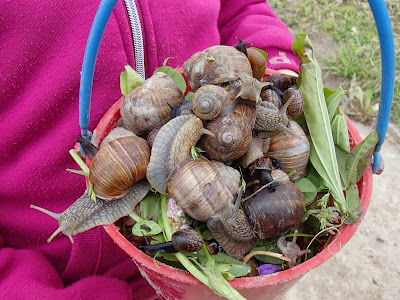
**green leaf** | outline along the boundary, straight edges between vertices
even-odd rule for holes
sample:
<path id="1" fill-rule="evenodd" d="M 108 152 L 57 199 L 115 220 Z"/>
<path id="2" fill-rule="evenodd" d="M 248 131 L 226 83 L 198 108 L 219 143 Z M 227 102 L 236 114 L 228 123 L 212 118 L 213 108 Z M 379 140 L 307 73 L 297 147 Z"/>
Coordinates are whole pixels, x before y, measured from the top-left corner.
<path id="1" fill-rule="evenodd" d="M 334 143 L 327 105 L 325 99 L 321 71 L 320 67 L 314 57 L 313 48 L 307 34 L 300 34 L 295 36 L 292 47 L 296 56 L 300 62 L 300 72 L 297 83 L 304 100 L 304 114 L 308 127 L 310 135 L 310 161 L 331 192 L 337 205 L 343 214 L 347 212 L 346 201 L 343 193 L 343 189 L 336 157 Z"/>
<path id="2" fill-rule="evenodd" d="M 267 60 L 268 56 L 268 55 L 264 50 L 254 47 L 249 47 L 251 48 L 255 50 L 256 50 L 262 54 L 265 60 Z"/>
<path id="3" fill-rule="evenodd" d="M 348 172 L 346 168 L 346 164 L 347 158 L 348 156 L 352 156 L 351 154 L 347 152 L 336 146 L 335 147 L 336 155 L 338 163 L 339 171 L 341 178 L 343 186 L 345 186 L 347 182 L 348 178 Z"/>
<path id="4" fill-rule="evenodd" d="M 374 132 L 370 133 L 366 138 L 353 149 L 352 148 L 351 154 L 346 161 L 346 167 L 348 174 L 348 181 L 346 187 L 350 187 L 351 184 L 355 184 L 361 179 L 370 160 L 373 152 L 378 141 L 378 134 L 375 130 Z"/>
<path id="5" fill-rule="evenodd" d="M 161 66 L 154 71 L 154 73 L 158 72 L 162 72 L 169 76 L 183 93 L 185 92 L 187 87 L 186 84 L 185 80 L 181 74 L 176 70 L 168 66 Z"/>
<path id="6" fill-rule="evenodd" d="M 149 220 L 144 220 L 137 222 L 132 228 L 132 234 L 136 235 L 137 236 L 150 236 L 159 234 L 162 230 L 162 229 L 157 222 Z"/>
<path id="7" fill-rule="evenodd" d="M 127 65 L 125 65 L 125 71 L 121 72 L 120 79 L 120 88 L 123 95 L 126 96 L 134 89 L 139 86 L 144 82 L 144 80 L 131 66 Z"/>
<path id="8" fill-rule="evenodd" d="M 148 220 L 158 220 L 161 215 L 160 198 L 160 194 L 158 193 L 149 192 L 145 197 L 140 203 L 140 207 L 141 213 L 142 218 Z"/>
<path id="9" fill-rule="evenodd" d="M 198 147 L 196 147 L 192 145 L 191 148 L 191 155 L 193 160 L 197 159 L 200 154 L 200 153 L 205 152 L 205 151 Z"/>
<path id="10" fill-rule="evenodd" d="M 336 90 L 331 90 L 327 88 L 324 88 L 324 95 L 327 104 L 329 117 L 331 121 L 336 114 L 340 113 L 339 106 L 339 104 L 344 94 L 344 92 L 342 88 L 340 88 Z"/>
<path id="11" fill-rule="evenodd" d="M 357 223 L 360 218 L 362 214 L 362 210 L 360 202 L 359 193 L 358 187 L 357 184 L 352 184 L 349 189 L 346 190 L 346 200 L 348 204 L 349 211 L 349 215 L 345 218 L 344 223 L 347 224 L 352 224 Z"/>
<path id="12" fill-rule="evenodd" d="M 322 178 L 314 168 L 311 164 L 309 164 L 307 174 L 305 178 L 306 178 L 312 182 L 317 189 L 317 192 L 321 192 L 322 191 L 327 190 L 327 188 L 324 183 Z"/>
<path id="13" fill-rule="evenodd" d="M 335 144 L 339 146 L 342 149 L 348 152 L 350 152 L 350 150 L 349 135 L 346 121 L 346 117 L 340 114 L 336 114 L 338 115 L 335 115 L 332 121 L 332 133 Z"/>
<path id="14" fill-rule="evenodd" d="M 68 171 L 72 173 L 76 173 L 77 174 L 87 176 L 85 177 L 89 176 L 89 173 L 86 172 L 82 170 L 66 169 Z"/>
<path id="15" fill-rule="evenodd" d="M 305 205 L 307 206 L 311 204 L 314 200 L 316 195 L 317 195 L 317 189 L 315 185 L 308 179 L 306 178 L 302 178 L 302 179 L 296 182 L 295 184 L 300 190 L 303 193 L 305 201 Z"/>

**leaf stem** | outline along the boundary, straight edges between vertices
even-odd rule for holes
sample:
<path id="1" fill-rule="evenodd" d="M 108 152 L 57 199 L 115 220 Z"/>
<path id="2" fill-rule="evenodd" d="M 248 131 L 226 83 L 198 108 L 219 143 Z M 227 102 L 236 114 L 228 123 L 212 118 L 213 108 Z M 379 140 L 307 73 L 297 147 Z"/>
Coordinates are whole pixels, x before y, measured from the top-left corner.
<path id="1" fill-rule="evenodd" d="M 251 252 L 244 257 L 243 262 L 245 264 L 253 257 L 259 255 L 261 255 L 273 257 L 286 261 L 291 262 L 292 260 L 286 257 L 282 254 L 268 251 L 254 251 L 252 252 Z"/>
<path id="2" fill-rule="evenodd" d="M 69 152 L 72 157 L 79 166 L 84 172 L 89 174 L 89 169 L 85 163 L 74 149 L 70 149 Z"/>
<path id="3" fill-rule="evenodd" d="M 140 217 L 140 216 L 133 212 L 132 211 L 129 215 L 131 218 L 137 222 L 140 222 L 144 220 Z"/>

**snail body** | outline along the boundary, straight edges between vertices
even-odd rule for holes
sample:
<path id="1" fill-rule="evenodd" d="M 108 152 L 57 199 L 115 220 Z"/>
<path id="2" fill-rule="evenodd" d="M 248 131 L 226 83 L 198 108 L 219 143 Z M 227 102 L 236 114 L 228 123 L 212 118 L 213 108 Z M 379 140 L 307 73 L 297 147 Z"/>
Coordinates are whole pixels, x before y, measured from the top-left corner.
<path id="1" fill-rule="evenodd" d="M 201 135 L 206 134 L 215 135 L 204 128 L 201 119 L 191 114 L 186 115 L 181 115 L 171 120 L 162 127 L 155 137 L 151 151 L 150 161 L 148 166 L 146 175 L 148 180 L 154 189 L 163 194 L 165 194 L 165 183 L 168 176 L 177 165 L 186 158 L 190 156 L 191 147 L 196 144 Z"/>
<path id="2" fill-rule="evenodd" d="M 70 238 L 71 242 L 73 243 L 72 235 L 75 235 L 86 231 L 97 226 L 112 224 L 123 216 L 126 216 L 132 212 L 134 208 L 146 195 L 150 189 L 149 183 L 145 180 L 140 181 L 135 183 L 122 198 L 114 201 L 106 201 L 98 198 L 96 202 L 92 200 L 87 191 L 62 213 L 54 213 L 40 207 L 32 205 L 30 207 L 40 211 L 56 219 L 59 224 L 59 228 L 51 235 L 47 241 L 51 242 L 54 237 L 60 232 L 61 232 Z"/>
<path id="3" fill-rule="evenodd" d="M 256 119 L 254 127 L 254 130 L 257 131 L 267 132 L 271 135 L 275 134 L 280 131 L 284 131 L 297 137 L 295 133 L 288 128 L 289 120 L 286 113 L 287 109 L 294 97 L 291 97 L 282 107 L 279 111 L 276 106 L 271 103 L 264 101 L 261 104 L 256 106 Z"/>
<path id="4" fill-rule="evenodd" d="M 141 179 L 145 178 L 146 170 L 150 155 L 150 149 L 145 140 L 136 136 L 127 136 L 113 140 L 104 145 L 95 155 L 91 164 L 89 175 L 89 179 L 93 186 L 93 190 L 96 196 L 96 203 L 92 200 L 87 191 L 62 213 L 54 213 L 34 205 L 30 207 L 48 214 L 59 221 L 59 228 L 52 234 L 48 240 L 49 243 L 60 231 L 69 237 L 72 243 L 72 235 L 86 231 L 96 226 L 114 223 L 118 219 L 129 214 L 138 203 L 142 200 L 149 190 L 150 186 L 148 182 Z"/>
<path id="5" fill-rule="evenodd" d="M 176 85 L 171 78 L 162 72 L 158 72 L 144 81 L 143 84 L 136 88 L 127 95 L 124 100 L 121 107 L 121 118 L 126 128 L 138 135 L 142 134 L 166 123 L 171 117 L 171 107 L 172 107 L 184 101 L 184 96 L 181 90 Z"/>
<path id="6" fill-rule="evenodd" d="M 256 104 L 260 104 L 262 100 L 260 95 L 263 87 L 267 86 L 272 84 L 269 82 L 261 82 L 252 76 L 249 75 L 244 73 L 239 73 L 238 76 L 240 78 L 241 82 L 241 87 L 240 92 L 236 95 L 237 99 L 239 97 L 243 99 L 247 99 L 250 100 L 250 103 L 256 105 Z"/>

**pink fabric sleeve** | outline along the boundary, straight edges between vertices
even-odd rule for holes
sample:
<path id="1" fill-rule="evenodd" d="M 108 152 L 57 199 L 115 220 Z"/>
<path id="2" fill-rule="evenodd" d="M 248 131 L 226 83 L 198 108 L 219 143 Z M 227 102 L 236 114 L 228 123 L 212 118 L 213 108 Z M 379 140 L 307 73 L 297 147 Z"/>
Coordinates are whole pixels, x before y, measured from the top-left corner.
<path id="1" fill-rule="evenodd" d="M 127 282 L 113 278 L 102 276 L 91 276 L 80 280 L 64 288 L 63 283 L 53 265 L 43 256 L 31 250 L 17 250 L 9 248 L 2 248 L 0 251 L 0 299 L 58 299 L 56 300 L 68 299 L 154 299 L 154 294 L 150 295 L 146 295 L 143 291 L 133 292 L 131 287 Z"/>
<path id="2" fill-rule="evenodd" d="M 250 0 L 246 1 L 240 0 L 221 0 L 221 9 L 218 24 L 221 36 L 221 44 L 234 45 L 238 43 L 237 37 L 251 44 L 255 47 L 262 49 L 268 53 L 267 66 L 272 69 L 290 69 L 298 73 L 299 71 L 299 63 L 292 51 L 291 47 L 293 36 L 290 32 L 285 24 L 279 19 L 265 0 Z"/>

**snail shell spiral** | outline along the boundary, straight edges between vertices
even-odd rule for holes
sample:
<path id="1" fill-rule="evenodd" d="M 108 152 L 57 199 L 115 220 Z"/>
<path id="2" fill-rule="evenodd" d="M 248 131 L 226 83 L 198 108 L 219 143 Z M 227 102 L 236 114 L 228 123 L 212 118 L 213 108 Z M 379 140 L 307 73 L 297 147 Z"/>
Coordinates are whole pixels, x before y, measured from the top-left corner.
<path id="1" fill-rule="evenodd" d="M 206 155 L 209 159 L 227 162 L 235 160 L 242 156 L 248 149 L 252 135 L 252 130 L 255 120 L 255 107 L 253 106 L 242 104 L 238 104 L 231 114 L 223 116 L 221 115 L 207 123 L 205 127 L 206 128 L 215 134 L 215 137 L 207 136 L 203 136 L 199 141 L 199 147 L 205 151 L 206 151 Z"/>
<path id="2" fill-rule="evenodd" d="M 227 91 L 223 88 L 219 86 L 211 85 L 207 85 L 198 89 L 193 96 L 192 103 L 192 110 L 196 116 L 203 120 L 212 120 L 220 114 L 222 106 L 228 97 Z"/>

